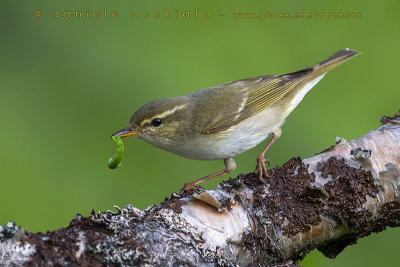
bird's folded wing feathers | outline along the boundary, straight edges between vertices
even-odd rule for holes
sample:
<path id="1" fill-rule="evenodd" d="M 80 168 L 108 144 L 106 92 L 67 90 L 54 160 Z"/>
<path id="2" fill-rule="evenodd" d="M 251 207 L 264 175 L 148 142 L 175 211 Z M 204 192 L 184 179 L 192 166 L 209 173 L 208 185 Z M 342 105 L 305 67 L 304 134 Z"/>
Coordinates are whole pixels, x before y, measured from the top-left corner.
<path id="1" fill-rule="evenodd" d="M 313 71 L 311 67 L 300 71 L 288 74 L 282 75 L 263 76 L 259 77 L 241 80 L 214 87 L 204 89 L 197 92 L 198 104 L 194 115 L 196 128 L 200 133 L 209 134 L 226 131 L 233 126 L 247 118 L 267 108 L 279 100 L 299 84 L 307 75 Z M 211 94 L 207 94 L 207 90 L 213 90 L 213 98 L 206 101 L 201 100 Z M 211 114 L 205 117 L 204 114 Z"/>
<path id="2" fill-rule="evenodd" d="M 350 49 L 344 49 L 337 52 L 327 59 L 311 67 L 292 73 L 281 75 L 264 76 L 236 81 L 222 85 L 201 90 L 194 93 L 198 99 L 196 107 L 194 111 L 195 126 L 198 131 L 202 133 L 209 134 L 227 131 L 233 126 L 247 118 L 269 107 L 278 101 L 295 88 L 306 79 L 316 78 L 324 74 L 354 56 L 360 53 Z M 205 117 L 204 114 L 210 114 Z"/>

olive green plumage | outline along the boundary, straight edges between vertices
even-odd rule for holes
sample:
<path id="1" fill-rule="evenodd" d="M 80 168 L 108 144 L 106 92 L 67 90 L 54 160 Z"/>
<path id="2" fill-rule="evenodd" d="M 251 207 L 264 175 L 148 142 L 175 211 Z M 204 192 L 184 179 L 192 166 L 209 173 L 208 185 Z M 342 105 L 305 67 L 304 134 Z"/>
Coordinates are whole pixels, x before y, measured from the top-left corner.
<path id="1" fill-rule="evenodd" d="M 297 106 L 304 96 L 327 72 L 359 53 L 355 50 L 343 49 L 333 55 L 327 59 L 311 67 L 296 72 L 280 75 L 270 75 L 240 80 L 200 90 L 181 97 L 166 98 L 153 101 L 139 108 L 132 117 L 128 127 L 116 133 L 122 137 L 133 135 L 163 149 L 188 158 L 204 160 L 223 159 L 230 159 L 234 156 L 248 150 L 272 135 L 279 137 L 281 132 L 280 128 L 291 111 Z M 227 164 L 233 167 L 234 161 L 232 165 L 225 162 L 225 172 L 232 171 L 227 169 Z"/>

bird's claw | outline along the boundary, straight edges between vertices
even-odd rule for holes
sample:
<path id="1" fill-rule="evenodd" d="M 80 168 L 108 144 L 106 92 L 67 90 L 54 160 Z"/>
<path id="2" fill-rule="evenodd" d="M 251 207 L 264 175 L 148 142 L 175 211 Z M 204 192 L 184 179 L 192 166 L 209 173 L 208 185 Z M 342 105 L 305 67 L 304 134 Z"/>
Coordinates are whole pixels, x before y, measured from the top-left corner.
<path id="1" fill-rule="evenodd" d="M 270 166 L 269 159 L 267 158 L 262 157 L 264 156 L 260 156 L 258 157 L 257 158 L 257 164 L 256 168 L 255 173 L 259 175 L 260 182 L 261 181 L 263 181 L 263 177 L 267 175 L 267 170 L 265 164 L 266 163 L 268 164 L 268 168 Z"/>
<path id="2" fill-rule="evenodd" d="M 193 191 L 197 189 L 201 188 L 201 186 L 193 184 L 194 183 L 185 183 L 183 187 L 179 190 L 182 192 L 189 191 Z"/>

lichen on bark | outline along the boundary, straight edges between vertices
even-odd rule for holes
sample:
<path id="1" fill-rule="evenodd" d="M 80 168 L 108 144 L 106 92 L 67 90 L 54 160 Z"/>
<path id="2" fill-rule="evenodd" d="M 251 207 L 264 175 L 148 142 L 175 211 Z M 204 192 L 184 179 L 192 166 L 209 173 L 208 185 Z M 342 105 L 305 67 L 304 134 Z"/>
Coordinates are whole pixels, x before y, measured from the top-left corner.
<path id="1" fill-rule="evenodd" d="M 341 141 L 323 152 L 307 159 L 293 158 L 283 165 L 269 170 L 263 182 L 253 173 L 238 176 L 222 183 L 212 190 L 199 189 L 174 193 L 159 205 L 140 210 L 130 205 L 121 208 L 115 207 L 117 211 L 93 212 L 88 218 L 77 214 L 68 227 L 45 233 L 28 233 L 13 223 L 0 227 L 0 254 L 3 265 L 40 265 L 142 266 L 295 266 L 310 250 L 317 248 L 329 257 L 335 257 L 347 246 L 354 243 L 361 237 L 383 230 L 387 227 L 396 227 L 400 225 L 400 115 L 382 118 L 382 127 L 350 142 Z"/>

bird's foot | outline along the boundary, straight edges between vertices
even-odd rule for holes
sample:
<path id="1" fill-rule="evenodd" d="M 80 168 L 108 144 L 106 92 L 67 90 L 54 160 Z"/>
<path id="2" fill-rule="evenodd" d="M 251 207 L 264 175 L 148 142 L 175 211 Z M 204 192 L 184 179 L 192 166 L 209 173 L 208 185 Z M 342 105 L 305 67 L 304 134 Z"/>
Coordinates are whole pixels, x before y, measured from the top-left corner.
<path id="1" fill-rule="evenodd" d="M 193 184 L 194 183 L 185 183 L 183 187 L 180 190 L 180 192 L 184 192 L 193 191 L 197 189 L 202 188 L 201 186 Z"/>
<path id="2" fill-rule="evenodd" d="M 256 165 L 255 173 L 258 174 L 260 181 L 264 182 L 262 178 L 267 176 L 267 170 L 265 164 L 266 163 L 270 166 L 269 160 L 268 158 L 264 158 L 263 155 L 261 155 L 257 157 L 257 167 Z"/>

